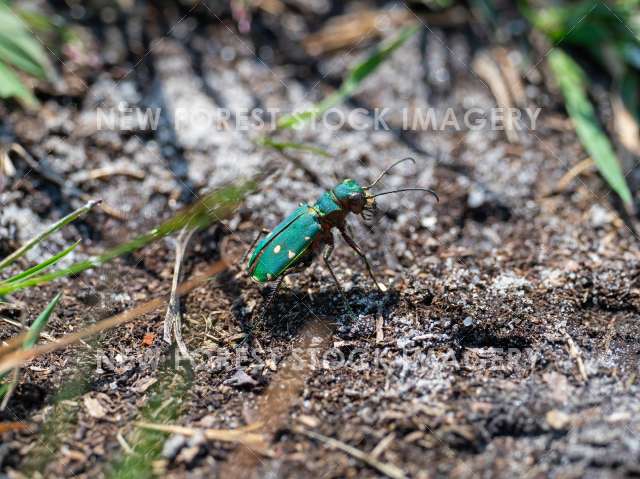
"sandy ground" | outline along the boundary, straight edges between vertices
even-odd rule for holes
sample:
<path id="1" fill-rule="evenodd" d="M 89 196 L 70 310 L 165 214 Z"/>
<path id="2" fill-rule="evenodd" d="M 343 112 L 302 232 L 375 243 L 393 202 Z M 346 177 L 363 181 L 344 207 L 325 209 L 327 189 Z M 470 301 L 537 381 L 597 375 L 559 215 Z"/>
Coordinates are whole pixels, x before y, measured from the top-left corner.
<path id="1" fill-rule="evenodd" d="M 111 39 L 103 51 L 90 51 L 101 68 L 65 71 L 64 81 L 82 78 L 89 88 L 75 98 L 53 97 L 35 114 L 3 110 L 2 140 L 18 142 L 83 192 L 104 199 L 121 217 L 96 212 L 59 234 L 28 258 L 33 261 L 80 237 L 84 242 L 70 260 L 79 260 L 156 225 L 210 189 L 272 168 L 273 172 L 239 208 L 234 217 L 195 235 L 185 261 L 186 275 L 194 275 L 223 256 L 236 260 L 232 267 L 183 299 L 184 338 L 194 360 L 174 369 L 171 349 L 162 342 L 162 310 L 75 347 L 34 360 L 24 371 L 21 383 L 2 420 L 28 422 L 27 431 L 2 434 L 0 465 L 8 477 L 133 477 L 134 463 L 170 477 L 379 477 L 382 472 L 304 432 L 312 431 L 340 441 L 397 467 L 410 477 L 617 477 L 640 474 L 638 357 L 639 257 L 636 236 L 621 220 L 602 181 L 592 170 L 558 189 L 558 181 L 584 156 L 555 96 L 542 82 L 527 83 L 526 105 L 543 107 L 535 131 L 521 131 L 518 143 L 508 142 L 503 131 L 424 131 L 405 135 L 392 131 L 311 129 L 282 135 L 327 149 L 335 158 L 291 152 L 306 169 L 254 143 L 255 132 L 177 127 L 175 114 L 182 108 L 295 108 L 323 97 L 369 44 L 323 57 L 316 66 L 325 79 L 316 84 L 303 62 L 295 63 L 275 46 L 262 48 L 263 62 L 253 56 L 254 38 L 240 39 L 211 15 L 206 23 L 201 15 L 187 18 L 152 49 L 138 69 L 126 75 L 122 30 L 115 25 L 101 33 Z M 338 177 L 369 181 L 383 168 L 406 155 L 417 161 L 400 167 L 385 179 L 385 188 L 418 185 L 437 189 L 441 202 L 417 193 L 380 198 L 380 212 L 368 226 L 353 217 L 352 230 L 389 290 L 384 295 L 375 289 L 360 261 L 340 238 L 333 261 L 357 319 L 348 315 L 326 269 L 318 261 L 303 274 L 290 277 L 264 324 L 254 324 L 255 341 L 243 342 L 243 335 L 264 293 L 235 265 L 260 227 L 272 228 L 301 201 L 312 201 Z M 415 36 L 370 78 L 353 101 L 341 107 L 344 113 L 363 107 L 488 109 L 496 106 L 493 94 L 469 69 L 476 47 L 464 32 L 432 30 Z M 58 337 L 170 290 L 175 246 L 169 238 L 78 277 L 15 295 L 32 317 L 61 287 L 65 294 L 47 332 Z M 48 223 L 81 204 L 79 199 L 16 162 L 18 172 L 1 196 L 0 251 L 5 254 Z M 232 429 L 261 421 L 268 436 L 268 455 L 197 436 L 143 434 L 133 426 L 137 419 L 199 428 Z M 158 131 L 94 131 L 96 109 L 122 103 L 163 109 Z M 113 165 L 134 169 L 138 174 L 83 180 L 81 172 Z M 158 27 L 161 33 L 182 15 L 169 9 Z M 0 324 L 2 338 L 17 334 L 14 326 Z M 268 22 L 253 35 L 259 39 L 271 26 Z M 315 173 L 321 182 L 313 183 L 305 169 Z M 128 446 L 144 453 L 127 455 Z"/>

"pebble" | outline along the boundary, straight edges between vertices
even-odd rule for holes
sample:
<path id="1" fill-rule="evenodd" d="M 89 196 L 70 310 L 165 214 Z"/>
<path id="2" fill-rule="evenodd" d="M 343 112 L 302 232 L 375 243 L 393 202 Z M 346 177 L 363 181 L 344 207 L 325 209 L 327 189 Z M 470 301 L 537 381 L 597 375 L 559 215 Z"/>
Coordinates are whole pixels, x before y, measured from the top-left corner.
<path id="1" fill-rule="evenodd" d="M 168 438 L 163 445 L 162 454 L 163 457 L 170 460 L 176 457 L 178 453 L 186 443 L 187 441 L 186 437 L 182 435 L 178 434 L 179 435 L 173 435 Z"/>

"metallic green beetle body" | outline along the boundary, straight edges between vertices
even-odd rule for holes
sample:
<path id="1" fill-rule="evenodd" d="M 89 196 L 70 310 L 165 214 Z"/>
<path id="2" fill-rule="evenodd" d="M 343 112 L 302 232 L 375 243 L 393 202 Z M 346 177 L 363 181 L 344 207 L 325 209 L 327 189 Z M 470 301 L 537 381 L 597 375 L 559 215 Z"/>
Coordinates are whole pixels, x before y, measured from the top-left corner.
<path id="1" fill-rule="evenodd" d="M 367 198 L 365 190 L 353 180 L 348 179 L 331 190 L 326 192 L 313 204 L 302 204 L 257 245 L 250 258 L 248 266 L 248 272 L 254 280 L 261 283 L 274 280 L 292 269 L 304 264 L 311 259 L 324 245 L 333 243 L 331 228 L 343 226 L 346 215 L 351 211 L 359 213 L 364 209 Z"/>
<path id="2" fill-rule="evenodd" d="M 349 305 L 345 294 L 331 266 L 329 259 L 334 247 L 333 229 L 337 228 L 346 242 L 364 262 L 371 278 L 380 291 L 385 291 L 386 287 L 377 281 L 367 257 L 347 232 L 346 217 L 349 213 L 360 214 L 364 217 L 367 212 L 372 213 L 376 207 L 375 197 L 405 191 L 426 191 L 438 196 L 432 191 L 425 188 L 407 188 L 375 194 L 370 191 L 390 169 L 403 162 L 409 160 L 415 163 L 410 157 L 396 162 L 381 173 L 373 183 L 364 187 L 349 178 L 326 192 L 314 204 L 302 204 L 262 240 L 258 243 L 249 259 L 247 271 L 253 280 L 261 283 L 275 281 L 275 285 L 264 304 L 260 317 L 263 319 L 285 275 L 296 272 L 310 264 L 314 257 L 321 253 L 325 264 L 334 280 L 351 315 L 355 316 Z"/>

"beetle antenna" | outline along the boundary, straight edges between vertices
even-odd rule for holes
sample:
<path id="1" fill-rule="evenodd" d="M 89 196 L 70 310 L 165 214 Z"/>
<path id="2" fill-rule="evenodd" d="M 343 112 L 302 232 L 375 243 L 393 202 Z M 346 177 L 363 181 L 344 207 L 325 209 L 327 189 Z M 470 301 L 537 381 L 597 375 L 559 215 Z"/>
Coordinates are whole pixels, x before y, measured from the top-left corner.
<path id="1" fill-rule="evenodd" d="M 409 191 L 422 191 L 427 192 L 431 194 L 435 197 L 437 202 L 439 202 L 439 198 L 436 192 L 430 189 L 426 188 L 405 188 L 401 189 L 379 193 L 378 193 L 371 196 L 375 198 L 375 197 L 384 195 L 394 193 Z"/>
<path id="2" fill-rule="evenodd" d="M 371 188 L 377 184 L 383 176 L 384 176 L 393 168 L 399 164 L 406 161 L 410 161 L 414 163 L 415 165 L 415 159 L 414 159 L 410 157 L 407 157 L 397 161 L 380 173 L 380 174 L 373 183 L 366 187 L 366 189 Z"/>

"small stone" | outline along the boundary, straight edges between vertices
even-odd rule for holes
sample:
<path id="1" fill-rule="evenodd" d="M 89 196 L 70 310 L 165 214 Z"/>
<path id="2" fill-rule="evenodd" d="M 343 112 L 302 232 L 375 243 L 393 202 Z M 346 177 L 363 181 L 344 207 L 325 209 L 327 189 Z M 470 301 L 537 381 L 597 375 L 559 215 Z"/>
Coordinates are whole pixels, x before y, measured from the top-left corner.
<path id="1" fill-rule="evenodd" d="M 200 447 L 198 445 L 193 447 L 188 447 L 181 450 L 179 454 L 176 458 L 177 463 L 191 464 L 200 451 Z"/>
<path id="2" fill-rule="evenodd" d="M 615 412 L 610 415 L 606 417 L 606 421 L 610 423 L 623 422 L 624 422 L 628 423 L 632 418 L 631 414 L 630 414 L 626 412 Z"/>
<path id="3" fill-rule="evenodd" d="M 467 200 L 468 206 L 471 208 L 478 208 L 485 203 L 486 199 L 486 195 L 485 191 L 477 187 L 472 187 L 469 192 Z"/>
<path id="4" fill-rule="evenodd" d="M 177 434 L 170 437 L 166 440 L 163 446 L 162 452 L 162 456 L 167 459 L 171 460 L 176 457 L 178 453 L 186 443 L 186 439 L 185 436 Z"/>
<path id="5" fill-rule="evenodd" d="M 553 429 L 558 430 L 563 430 L 567 427 L 571 420 L 571 417 L 567 414 L 561 411 L 553 409 L 547 412 L 546 417 L 547 422 Z"/>
<path id="6" fill-rule="evenodd" d="M 557 372 L 551 372 L 543 374 L 543 378 L 549 389 L 549 396 L 555 401 L 561 404 L 566 402 L 571 394 L 573 389 L 569 383 L 567 377 Z"/>
<path id="7" fill-rule="evenodd" d="M 305 426 L 309 428 L 314 429 L 320 425 L 320 421 L 315 417 L 307 415 L 301 415 L 298 417 L 298 421 Z"/>
<path id="8" fill-rule="evenodd" d="M 265 361 L 265 366 L 270 370 L 274 372 L 277 371 L 277 365 L 275 361 L 272 359 L 270 358 Z"/>
<path id="9" fill-rule="evenodd" d="M 191 464 L 200 452 L 201 446 L 207 441 L 203 433 L 199 432 L 190 438 L 187 443 L 187 446 L 180 450 L 180 451 L 176 458 L 177 463 Z"/>
<path id="10" fill-rule="evenodd" d="M 598 228 L 604 227 L 610 224 L 615 220 L 615 216 L 609 211 L 605 208 L 599 205 L 594 204 L 589 212 L 590 218 L 591 223 L 593 227 Z"/>
<path id="11" fill-rule="evenodd" d="M 253 378 L 243 371 L 244 370 L 239 369 L 232 377 L 225 382 L 225 384 L 238 388 L 247 387 L 252 387 L 258 384 Z"/>

